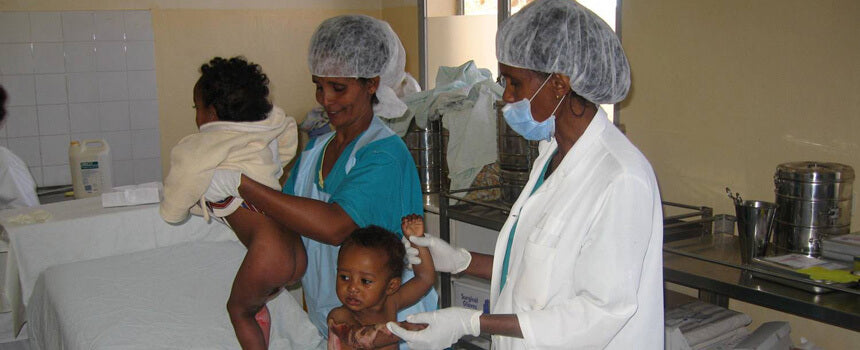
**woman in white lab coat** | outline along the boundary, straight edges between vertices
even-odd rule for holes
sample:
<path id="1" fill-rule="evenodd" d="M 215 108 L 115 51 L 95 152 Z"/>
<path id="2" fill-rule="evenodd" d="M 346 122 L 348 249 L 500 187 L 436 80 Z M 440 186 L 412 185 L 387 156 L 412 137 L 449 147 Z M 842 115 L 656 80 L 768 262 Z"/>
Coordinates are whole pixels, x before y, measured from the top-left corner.
<path id="1" fill-rule="evenodd" d="M 36 185 L 25 162 L 18 157 L 5 147 L 0 146 L 0 210 L 23 207 L 30 207 L 40 205 L 35 191 Z M 7 97 L 6 91 L 0 85 L 0 128 L 6 116 L 5 104 Z"/>
<path id="2" fill-rule="evenodd" d="M 543 140 L 528 181 L 500 233 L 493 256 L 468 252 L 432 236 L 412 241 L 429 247 L 438 271 L 465 274 L 491 279 L 491 313 L 455 307 L 408 317 L 409 322 L 430 324 L 423 331 L 407 331 L 390 322 L 388 329 L 405 340 L 412 349 L 440 349 L 448 346 L 464 335 L 492 334 L 495 349 L 569 349 L 573 348 L 652 349 L 663 348 L 662 255 L 662 211 L 657 182 L 649 162 L 609 120 L 598 104 L 615 103 L 626 97 L 630 82 L 628 64 L 618 39 L 606 23 L 581 5 L 569 0 L 537 0 L 504 22 L 496 35 L 497 56 L 505 88 L 503 99 L 509 104 L 502 110 L 509 126 L 529 140 Z"/>

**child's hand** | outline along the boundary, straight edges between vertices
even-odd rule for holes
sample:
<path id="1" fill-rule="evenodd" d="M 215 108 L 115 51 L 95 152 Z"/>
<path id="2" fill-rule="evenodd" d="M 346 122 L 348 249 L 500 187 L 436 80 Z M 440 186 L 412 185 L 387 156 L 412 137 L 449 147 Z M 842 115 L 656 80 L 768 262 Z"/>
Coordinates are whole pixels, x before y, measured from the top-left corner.
<path id="1" fill-rule="evenodd" d="M 422 237 L 424 234 L 424 225 L 423 218 L 416 214 L 411 214 L 402 218 L 401 223 L 402 230 L 405 236 L 411 237 L 413 236 Z"/>

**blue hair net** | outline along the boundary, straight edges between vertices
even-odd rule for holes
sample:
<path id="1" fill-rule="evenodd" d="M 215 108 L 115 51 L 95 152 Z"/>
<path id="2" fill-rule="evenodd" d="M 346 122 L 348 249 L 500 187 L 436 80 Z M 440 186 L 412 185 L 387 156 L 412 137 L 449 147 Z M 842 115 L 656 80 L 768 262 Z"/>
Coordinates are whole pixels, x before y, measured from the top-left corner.
<path id="1" fill-rule="evenodd" d="M 624 99 L 630 87 L 630 68 L 619 39 L 609 26 L 598 16 L 583 6 L 571 0 L 536 0 L 523 8 L 503 23 L 496 36 L 496 55 L 499 62 L 511 66 L 549 73 L 559 73 L 569 76 L 572 90 L 589 101 L 600 104 L 615 103 Z"/>

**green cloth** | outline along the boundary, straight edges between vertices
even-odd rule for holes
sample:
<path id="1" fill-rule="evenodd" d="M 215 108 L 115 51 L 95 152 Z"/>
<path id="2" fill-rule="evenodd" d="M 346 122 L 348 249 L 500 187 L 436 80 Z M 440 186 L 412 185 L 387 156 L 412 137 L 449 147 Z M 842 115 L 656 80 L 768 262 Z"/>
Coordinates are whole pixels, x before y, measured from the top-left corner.
<path id="1" fill-rule="evenodd" d="M 825 281 L 837 283 L 845 283 L 856 282 L 860 280 L 860 276 L 854 275 L 848 270 L 834 270 L 828 269 L 818 266 L 814 266 L 808 268 L 796 270 L 798 272 L 809 275 L 810 279 L 821 281 Z"/>

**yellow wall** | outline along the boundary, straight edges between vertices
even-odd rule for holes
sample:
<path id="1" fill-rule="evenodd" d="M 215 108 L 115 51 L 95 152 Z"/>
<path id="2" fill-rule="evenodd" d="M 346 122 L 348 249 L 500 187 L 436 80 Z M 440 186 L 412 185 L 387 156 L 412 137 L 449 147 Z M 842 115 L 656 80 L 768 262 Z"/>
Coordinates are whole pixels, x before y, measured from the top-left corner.
<path id="1" fill-rule="evenodd" d="M 856 36 L 860 31 L 860 2 L 853 0 L 737 0 L 715 1 L 659 0 L 624 0 L 623 5 L 623 41 L 632 67 L 633 91 L 622 106 L 621 119 L 626 125 L 629 136 L 644 152 L 656 170 L 665 200 L 712 206 L 717 213 L 734 213 L 724 189 L 727 185 L 747 199 L 774 200 L 773 176 L 777 165 L 784 162 L 806 160 L 840 162 L 860 169 L 860 43 Z M 860 183 L 856 183 L 853 190 L 856 199 Z M 858 205 L 851 215 L 858 220 Z"/>
<path id="2" fill-rule="evenodd" d="M 43 11 L 151 9 L 155 44 L 156 77 L 158 89 L 162 158 L 162 167 L 165 175 L 169 169 L 169 150 L 184 136 L 197 131 L 193 118 L 191 91 L 194 83 L 199 76 L 199 66 L 215 56 L 228 56 L 243 55 L 250 60 L 260 64 L 271 80 L 272 100 L 299 121 L 303 120 L 306 112 L 316 105 L 306 61 L 307 45 L 312 32 L 321 21 L 332 16 L 350 13 L 361 13 L 388 20 L 396 32 L 402 36 L 407 53 L 407 70 L 417 77 L 418 70 L 417 3 L 413 0 L 303 0 L 299 1 L 261 0 L 234 1 L 230 0 L 42 0 L 35 1 L 14 0 L 0 0 L 0 11 Z"/>
<path id="3" fill-rule="evenodd" d="M 394 4 L 397 6 L 385 7 L 382 9 L 381 18 L 389 23 L 393 29 L 399 36 L 407 54 L 406 69 L 416 80 L 419 79 L 419 59 L 418 52 L 419 48 L 418 25 L 418 8 L 413 0 L 411 4 L 408 2 Z"/>
<path id="4" fill-rule="evenodd" d="M 458 9 L 458 0 L 427 0 L 426 3 L 428 17 L 446 16 L 450 16 L 457 15 Z"/>
<path id="5" fill-rule="evenodd" d="M 277 0 L 244 0 L 240 1 L 232 0 L 0 0 L 0 11 L 54 11 L 77 10 L 116 10 L 153 9 L 157 8 L 168 9 L 304 9 L 378 9 L 385 3 L 386 5 L 394 3 L 415 3 L 415 0 L 295 0 L 291 1 Z"/>
<path id="6" fill-rule="evenodd" d="M 657 174 L 664 200 L 710 206 L 718 213 L 734 213 L 724 189 L 727 185 L 748 199 L 774 200 L 773 176 L 778 163 L 800 160 L 831 161 L 850 165 L 860 172 L 860 43 L 855 37 L 860 31 L 860 2 L 853 0 L 755 0 L 694 1 L 682 0 L 623 0 L 622 25 L 623 43 L 632 67 L 633 91 L 622 105 L 621 120 L 626 126 L 628 135 L 650 160 Z M 730 307 L 752 315 L 755 325 L 765 321 L 789 319 L 795 344 L 802 335 L 827 349 L 846 349 L 860 342 L 860 332 L 849 331 L 732 300 Z M 860 223 L 856 205 L 852 213 L 855 231 Z M 854 196 L 856 201 L 860 184 L 855 181 Z"/>
<path id="7" fill-rule="evenodd" d="M 477 67 L 489 69 L 495 78 L 498 68 L 495 52 L 495 37 L 498 19 L 496 15 L 472 15 L 468 16 L 440 16 L 428 18 L 428 67 L 427 88 L 434 88 L 439 66 L 459 66 L 470 60 L 474 60 Z"/>
<path id="8" fill-rule="evenodd" d="M 216 55 L 225 56 L 241 55 L 261 65 L 270 78 L 273 102 L 299 121 L 303 120 L 306 112 L 315 106 L 314 91 L 306 62 L 308 41 L 319 23 L 327 18 L 344 13 L 358 13 L 353 10 L 303 9 L 234 10 L 176 9 L 172 10 L 153 10 L 153 19 L 156 54 L 156 71 L 159 89 L 161 144 L 164 155 L 184 136 L 196 131 L 191 106 L 191 89 L 199 76 L 198 69 L 201 64 Z M 165 175 L 169 169 L 169 157 L 161 157 Z M 378 10 L 362 13 L 379 16 Z"/>

